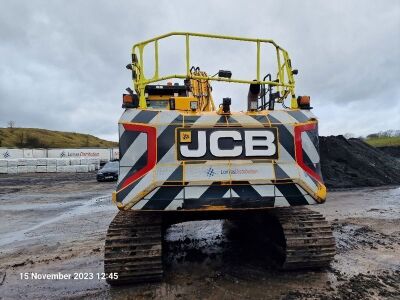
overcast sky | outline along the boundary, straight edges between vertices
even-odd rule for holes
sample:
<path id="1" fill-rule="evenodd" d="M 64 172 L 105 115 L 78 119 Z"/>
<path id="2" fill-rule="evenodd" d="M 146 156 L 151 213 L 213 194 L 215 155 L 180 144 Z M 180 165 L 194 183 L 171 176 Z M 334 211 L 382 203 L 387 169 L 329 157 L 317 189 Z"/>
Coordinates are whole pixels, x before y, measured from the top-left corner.
<path id="1" fill-rule="evenodd" d="M 121 95 L 126 87 L 131 85 L 131 74 L 124 68 L 130 59 L 131 46 L 136 42 L 172 31 L 188 31 L 273 39 L 290 53 L 293 66 L 299 70 L 296 80 L 298 95 L 311 95 L 314 112 L 320 119 L 320 135 L 352 133 L 363 135 L 383 130 L 400 128 L 400 1 L 264 1 L 98 1 L 76 1 L 0 0 L 0 127 L 5 127 L 10 119 L 19 127 L 33 127 L 87 133 L 117 141 L 117 122 L 121 112 Z M 197 53 L 211 59 L 205 66 L 211 65 L 215 69 L 206 69 L 210 74 L 220 69 L 249 70 L 251 64 L 244 59 L 253 52 L 230 44 L 225 48 L 218 44 L 208 43 L 197 46 Z M 234 88 L 230 85 L 215 86 L 215 101 L 219 104 L 221 97 L 230 96 L 235 109 L 244 109 L 247 87 Z M 178 52 L 165 45 L 165 69 L 175 67 L 175 58 Z"/>

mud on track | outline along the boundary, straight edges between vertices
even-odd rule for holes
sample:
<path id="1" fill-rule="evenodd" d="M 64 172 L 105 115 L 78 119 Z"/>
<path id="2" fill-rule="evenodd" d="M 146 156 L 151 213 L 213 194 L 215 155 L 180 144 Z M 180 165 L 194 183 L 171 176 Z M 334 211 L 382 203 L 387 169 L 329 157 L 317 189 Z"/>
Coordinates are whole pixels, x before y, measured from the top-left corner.
<path id="1" fill-rule="evenodd" d="M 332 223 L 337 241 L 337 255 L 330 269 L 311 272 L 282 272 L 277 269 L 257 242 L 249 239 L 249 232 L 243 232 L 228 222 L 222 220 L 183 223 L 172 226 L 167 232 L 165 247 L 165 258 L 166 270 L 164 283 L 117 288 L 111 288 L 102 280 L 56 280 L 20 279 L 20 273 L 28 272 L 72 274 L 76 272 L 99 273 L 103 271 L 102 259 L 104 239 L 107 227 L 117 211 L 110 201 L 110 195 L 115 183 L 96 183 L 94 174 L 59 174 L 0 176 L 0 299 L 47 298 L 127 299 L 132 297 L 140 299 L 154 298 L 211 299 L 329 299 L 365 299 L 400 298 L 400 187 L 350 190 L 330 193 L 327 204 L 312 208 L 325 214 Z"/>

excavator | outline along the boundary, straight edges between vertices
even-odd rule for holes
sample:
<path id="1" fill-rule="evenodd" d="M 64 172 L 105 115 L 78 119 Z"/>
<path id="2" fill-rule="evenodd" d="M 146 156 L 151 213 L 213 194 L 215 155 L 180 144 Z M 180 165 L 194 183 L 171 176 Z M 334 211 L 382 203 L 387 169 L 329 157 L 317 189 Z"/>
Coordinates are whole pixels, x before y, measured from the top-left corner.
<path id="1" fill-rule="evenodd" d="M 283 270 L 311 269 L 328 267 L 335 254 L 335 242 L 330 225 L 320 213 L 310 210 L 306 206 L 325 203 L 327 192 L 321 174 L 318 137 L 318 122 L 313 113 L 309 96 L 295 96 L 295 76 L 298 72 L 292 65 L 287 51 L 272 40 L 183 32 L 173 32 L 135 44 L 132 49 L 132 62 L 126 66 L 132 73 L 134 89 L 128 88 L 123 96 L 123 113 L 119 121 L 119 142 L 120 158 L 118 183 L 112 198 L 119 211 L 109 226 L 105 240 L 104 269 L 109 285 L 157 281 L 163 280 L 163 239 L 167 228 L 173 224 L 190 221 L 219 219 L 236 220 L 246 228 L 266 238 L 277 254 L 276 265 Z M 191 42 L 192 38 L 247 43 L 255 49 L 256 70 L 251 78 L 235 78 L 230 70 L 221 69 L 212 77 L 200 67 L 191 65 Z M 161 74 L 159 66 L 159 43 L 170 38 L 178 38 L 183 42 L 185 67 L 181 74 Z M 243 99 L 246 110 L 237 112 L 231 110 L 232 98 L 226 97 L 218 100 L 218 107 L 214 103 L 211 82 L 248 85 L 247 99 Z M 275 54 L 267 59 L 276 59 L 276 68 L 267 74 L 261 74 L 261 56 L 264 45 L 271 46 Z M 145 77 L 144 53 L 154 46 L 154 75 Z"/>

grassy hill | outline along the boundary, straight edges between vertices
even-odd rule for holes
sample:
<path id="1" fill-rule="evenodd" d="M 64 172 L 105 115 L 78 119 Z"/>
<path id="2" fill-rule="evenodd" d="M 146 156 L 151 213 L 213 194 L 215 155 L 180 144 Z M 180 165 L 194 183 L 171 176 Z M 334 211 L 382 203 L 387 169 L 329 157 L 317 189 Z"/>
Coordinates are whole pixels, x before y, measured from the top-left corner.
<path id="1" fill-rule="evenodd" d="M 116 147 L 118 144 L 114 142 L 103 140 L 92 135 L 69 132 L 54 131 L 50 130 L 33 128 L 0 128 L 0 147 L 16 147 L 20 148 L 24 147 L 29 148 L 69 148 L 92 147 Z"/>
<path id="2" fill-rule="evenodd" d="M 92 147 L 117 147 L 119 143 L 104 140 L 91 135 L 72 132 L 53 131 L 44 129 L 30 128 L 0 128 L 0 147 L 52 148 L 69 148 Z M 383 136 L 376 136 L 374 137 L 367 137 L 364 141 L 369 144 L 376 147 L 395 146 L 400 146 L 400 137 L 398 136 L 391 137 Z"/>
<path id="3" fill-rule="evenodd" d="M 394 146 L 400 146 L 400 138 L 399 136 L 389 137 L 382 136 L 380 137 L 375 137 L 367 138 L 366 137 L 365 142 L 375 147 Z"/>

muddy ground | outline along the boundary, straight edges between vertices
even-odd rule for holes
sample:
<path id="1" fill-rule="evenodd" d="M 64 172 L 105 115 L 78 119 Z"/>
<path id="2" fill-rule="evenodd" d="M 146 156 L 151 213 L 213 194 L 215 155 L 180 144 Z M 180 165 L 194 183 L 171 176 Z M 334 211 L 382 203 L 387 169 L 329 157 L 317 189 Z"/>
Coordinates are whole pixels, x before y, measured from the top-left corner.
<path id="1" fill-rule="evenodd" d="M 395 186 L 331 192 L 326 204 L 312 208 L 325 214 L 332 223 L 337 243 L 337 254 L 330 268 L 318 271 L 298 272 L 284 272 L 276 269 L 273 262 L 257 248 L 257 242 L 242 244 L 240 234 L 232 234 L 230 224 L 220 220 L 204 222 L 193 222 L 174 225 L 167 232 L 165 263 L 167 267 L 164 281 L 160 283 L 117 288 L 110 288 L 103 279 L 97 279 L 97 274 L 103 271 L 102 261 L 105 232 L 116 211 L 109 199 L 115 183 L 96 183 L 93 174 L 27 174 L 12 176 L 0 176 L 0 299 L 41 299 L 54 298 L 119 299 L 175 298 L 188 299 L 400 299 L 400 188 Z M 93 274 L 94 279 L 31 279 L 34 274 L 63 274 L 86 273 Z"/>

